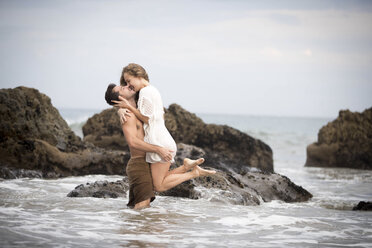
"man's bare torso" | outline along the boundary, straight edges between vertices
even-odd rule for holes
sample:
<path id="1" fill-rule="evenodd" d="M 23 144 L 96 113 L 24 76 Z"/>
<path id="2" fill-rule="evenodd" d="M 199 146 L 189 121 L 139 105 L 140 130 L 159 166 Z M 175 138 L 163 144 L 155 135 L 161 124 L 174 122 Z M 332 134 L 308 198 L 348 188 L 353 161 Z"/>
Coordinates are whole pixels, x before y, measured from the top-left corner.
<path id="1" fill-rule="evenodd" d="M 137 129 L 136 137 L 139 139 L 144 140 L 144 136 L 143 123 L 134 116 L 134 114 L 128 118 L 133 118 L 135 119 L 136 131 Z M 137 149 L 135 149 L 131 147 L 129 147 L 131 155 L 132 158 L 139 157 L 145 157 L 146 153 Z"/>

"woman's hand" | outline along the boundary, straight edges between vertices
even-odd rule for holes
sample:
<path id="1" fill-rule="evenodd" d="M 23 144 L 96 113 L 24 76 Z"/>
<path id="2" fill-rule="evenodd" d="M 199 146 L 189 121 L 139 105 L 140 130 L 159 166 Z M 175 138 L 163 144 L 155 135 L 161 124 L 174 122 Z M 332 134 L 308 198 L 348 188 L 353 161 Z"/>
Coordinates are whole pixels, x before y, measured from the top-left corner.
<path id="1" fill-rule="evenodd" d="M 124 98 L 120 96 L 119 97 L 118 96 L 119 100 L 120 101 L 112 100 L 112 102 L 117 103 L 113 106 L 121 108 L 126 108 L 128 109 L 130 105 L 128 101 Z"/>
<path id="2" fill-rule="evenodd" d="M 130 117 L 131 116 L 131 112 L 128 109 L 124 108 L 119 108 L 117 112 L 121 124 L 125 123 L 127 121 L 126 116 Z"/>
<path id="3" fill-rule="evenodd" d="M 166 162 L 170 162 L 171 161 L 173 156 L 172 155 L 173 151 L 166 148 L 160 147 L 159 146 L 158 152 L 157 152 L 163 160 L 168 161 Z"/>

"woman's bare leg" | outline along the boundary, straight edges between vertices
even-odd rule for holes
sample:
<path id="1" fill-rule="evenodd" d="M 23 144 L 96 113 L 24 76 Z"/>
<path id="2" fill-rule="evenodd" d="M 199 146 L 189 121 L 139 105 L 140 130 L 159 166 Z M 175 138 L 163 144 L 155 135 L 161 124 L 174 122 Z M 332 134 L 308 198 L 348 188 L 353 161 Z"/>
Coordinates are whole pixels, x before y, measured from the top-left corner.
<path id="1" fill-rule="evenodd" d="M 203 176 L 210 175 L 215 173 L 215 171 L 205 170 L 196 165 L 192 171 L 184 173 L 179 174 L 173 173 L 175 174 L 168 174 L 169 166 L 170 168 L 170 163 L 155 163 L 151 165 L 151 169 L 154 187 L 155 191 L 160 192 L 165 191 L 169 189 L 174 187 L 183 182 L 199 176 Z"/>

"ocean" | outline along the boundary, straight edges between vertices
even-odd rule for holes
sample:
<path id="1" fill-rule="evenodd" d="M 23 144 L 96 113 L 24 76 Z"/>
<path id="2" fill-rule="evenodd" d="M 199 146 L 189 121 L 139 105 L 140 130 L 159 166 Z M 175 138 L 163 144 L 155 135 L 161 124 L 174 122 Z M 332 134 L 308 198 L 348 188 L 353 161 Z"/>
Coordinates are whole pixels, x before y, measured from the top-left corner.
<path id="1" fill-rule="evenodd" d="M 313 194 L 313 198 L 305 203 L 286 203 L 279 201 L 263 202 L 258 206 L 247 206 L 233 205 L 218 199 L 218 192 L 206 192 L 204 188 L 199 190 L 213 196 L 197 200 L 158 196 L 150 208 L 138 211 L 126 208 L 127 198 L 108 199 L 94 198 L 70 198 L 65 196 L 78 185 L 99 180 L 117 181 L 123 176 L 94 175 L 56 179 L 33 179 L 25 178 L 0 181 L 0 247 L 235 247 L 372 247 L 372 212 L 351 211 L 352 207 L 360 201 L 372 201 L 372 171 L 328 168 L 312 168 L 304 167 L 306 159 L 306 146 L 316 141 L 318 130 L 333 119 L 320 118 L 202 114 L 196 114 L 207 123 L 224 124 L 234 127 L 268 144 L 273 150 L 275 172 L 284 175 Z M 76 134 L 82 137 L 81 127 L 87 119 L 99 110 L 87 110 L 59 109 L 61 114 Z"/>

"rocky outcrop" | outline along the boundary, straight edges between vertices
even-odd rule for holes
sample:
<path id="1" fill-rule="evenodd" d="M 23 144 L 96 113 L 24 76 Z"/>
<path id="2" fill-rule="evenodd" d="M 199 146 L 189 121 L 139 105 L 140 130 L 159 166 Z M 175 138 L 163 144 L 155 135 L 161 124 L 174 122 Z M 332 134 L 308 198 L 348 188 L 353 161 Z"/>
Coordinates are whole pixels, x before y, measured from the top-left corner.
<path id="1" fill-rule="evenodd" d="M 81 184 L 75 187 L 76 188 L 66 195 L 69 197 L 87 197 L 106 198 L 110 198 L 125 197 L 128 190 L 129 189 L 127 177 L 122 180 L 119 180 L 115 182 L 108 182 L 107 180 L 101 181 L 97 181 L 93 183 L 91 183 Z"/>
<path id="2" fill-rule="evenodd" d="M 171 104 L 165 114 L 165 120 L 166 126 L 178 144 L 182 143 L 195 146 L 195 154 L 199 154 L 203 153 L 206 160 L 205 165 L 227 171 L 243 172 L 255 168 L 267 172 L 273 172 L 273 161 L 271 148 L 263 142 L 233 128 L 223 125 L 206 124 L 199 118 L 195 115 L 185 110 L 177 104 Z M 89 119 L 83 128 L 84 140 L 91 142 L 97 146 L 104 148 L 117 149 L 122 149 L 127 147 L 123 137 L 118 118 L 115 109 L 111 108 L 103 111 Z"/>
<path id="3" fill-rule="evenodd" d="M 84 137 L 84 141 L 87 141 L 92 143 L 96 146 L 106 149 L 117 150 L 124 150 L 129 151 L 129 149 L 123 134 L 120 123 L 119 119 L 116 113 L 117 112 L 115 108 L 111 108 L 102 111 L 101 113 L 93 115 L 92 117 L 88 119 L 86 123 L 82 129 Z"/>
<path id="4" fill-rule="evenodd" d="M 23 87 L 19 87 L 12 89 L 0 89 L 0 113 L 1 117 L 0 128 L 0 177 L 5 178 L 13 178 L 19 176 L 27 176 L 32 175 L 46 177 L 58 177 L 74 175 L 98 174 L 124 174 L 124 169 L 123 165 L 128 159 L 130 155 L 126 152 L 105 150 L 83 141 L 74 134 L 60 115 L 57 109 L 52 106 L 50 98 L 35 89 Z"/>
<path id="5" fill-rule="evenodd" d="M 372 202 L 366 202 L 362 201 L 360 202 L 355 206 L 354 206 L 352 210 L 357 211 L 357 210 L 364 211 L 372 211 Z"/>
<path id="6" fill-rule="evenodd" d="M 256 171 L 236 173 L 237 172 L 226 170 L 221 170 L 213 168 L 218 171 L 215 175 L 197 178 L 187 181 L 167 191 L 157 194 L 164 196 L 182 197 L 192 199 L 207 199 L 211 201 L 242 205 L 258 205 L 262 202 L 268 202 L 274 200 L 281 200 L 287 202 L 301 202 L 306 201 L 312 197 L 310 193 L 301 187 L 295 184 L 286 177 L 275 173 L 267 173 Z M 121 197 L 126 196 L 128 189 L 128 182 L 126 176 L 124 179 L 114 182 L 100 181 L 77 186 L 74 190 L 70 192 L 67 196 L 72 197 Z M 204 150 L 196 146 L 179 143 L 178 147 L 176 164 L 181 164 L 184 157 L 194 158 L 207 155 Z M 204 163 L 202 167 L 208 169 L 213 169 L 210 167 L 206 167 Z M 172 170 L 177 166 L 172 165 Z"/>
<path id="7" fill-rule="evenodd" d="M 287 202 L 301 202 L 306 201 L 312 197 L 310 193 L 301 187 L 294 184 L 287 178 L 278 174 L 272 173 L 250 172 L 242 174 L 217 170 L 215 175 L 206 177 L 202 177 L 187 181 L 167 191 L 161 193 L 158 195 L 167 196 L 181 197 L 193 199 L 205 199 L 216 202 L 221 202 L 240 205 L 258 205 L 262 202 L 268 202 L 274 200 L 281 200 Z M 126 177 L 125 179 L 109 183 L 107 181 L 103 182 L 99 181 L 92 184 L 82 185 L 77 186 L 74 190 L 70 192 L 67 196 L 72 197 L 83 197 L 87 196 L 96 197 L 111 197 L 115 198 L 119 196 L 125 196 L 128 189 Z"/>
<path id="8" fill-rule="evenodd" d="M 14 89 L 0 89 L 0 112 L 2 119 L 0 125 L 0 178 L 35 177 L 51 178 L 92 174 L 114 174 L 125 175 L 125 166 L 130 153 L 116 150 L 126 147 L 123 143 L 104 149 L 82 140 L 74 134 L 51 103 L 51 99 L 34 88 L 18 87 Z M 177 161 L 181 165 L 184 157 L 192 158 L 205 157 L 207 162 L 202 166 L 207 166 L 209 161 L 210 166 L 218 169 L 218 173 L 212 177 L 204 177 L 188 181 L 162 194 L 170 196 L 186 197 L 194 199 L 205 198 L 217 201 L 224 201 L 236 204 L 251 205 L 256 205 L 263 201 L 278 199 L 288 202 L 299 201 L 304 201 L 310 198 L 311 194 L 293 183 L 287 178 L 274 173 L 269 173 L 270 167 L 263 166 L 265 161 L 272 166 L 272 156 L 270 148 L 261 142 L 227 126 L 207 125 L 195 116 L 176 105 L 172 105 L 167 112 L 167 125 L 178 142 Z M 105 197 L 124 197 L 129 187 L 126 178 L 117 182 L 100 181 L 95 183 L 78 186 L 68 195 L 72 197 L 82 196 Z M 84 129 L 87 137 L 92 134 L 92 141 L 96 141 L 98 137 L 107 137 L 106 142 L 111 137 L 110 144 L 114 144 L 111 133 L 119 134 L 119 123 L 114 110 L 107 110 L 91 119 L 90 121 L 96 120 L 96 124 L 87 125 Z M 264 172 L 253 170 L 254 166 L 261 168 Z M 180 143 L 184 140 L 190 144 Z M 95 137 L 92 133 L 101 134 Z M 125 140 L 122 136 L 116 139 Z M 104 148 L 108 144 L 101 143 Z M 201 147 L 191 145 L 195 143 Z"/>
<path id="9" fill-rule="evenodd" d="M 368 108 L 362 113 L 357 112 L 353 113 L 348 110 L 340 111 L 337 119 L 329 123 L 321 128 L 318 134 L 318 141 L 312 144 L 307 147 L 307 158 L 305 166 L 328 167 L 339 167 L 361 169 L 372 169 L 372 108 Z"/>

